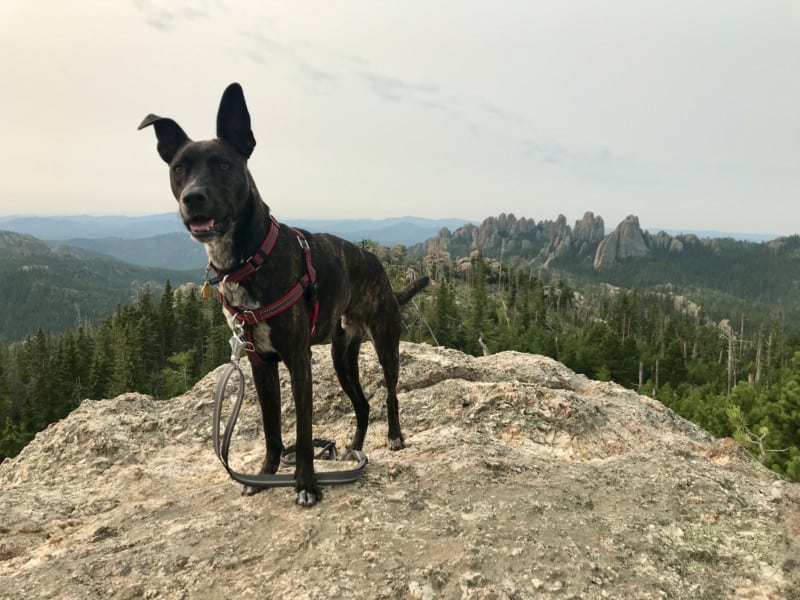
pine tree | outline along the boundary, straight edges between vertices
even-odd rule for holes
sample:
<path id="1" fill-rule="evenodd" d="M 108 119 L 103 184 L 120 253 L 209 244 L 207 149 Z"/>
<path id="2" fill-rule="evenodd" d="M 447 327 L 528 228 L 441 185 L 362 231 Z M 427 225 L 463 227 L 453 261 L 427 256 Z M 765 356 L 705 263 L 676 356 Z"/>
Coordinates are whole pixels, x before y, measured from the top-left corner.
<path id="1" fill-rule="evenodd" d="M 106 319 L 95 332 L 92 356 L 89 369 L 88 397 L 95 399 L 106 398 L 110 394 L 112 366 L 114 362 L 111 319 Z"/>
<path id="2" fill-rule="evenodd" d="M 471 269 L 473 282 L 470 294 L 467 324 L 466 329 L 467 338 L 465 350 L 477 356 L 482 351 L 478 342 L 479 338 L 485 337 L 489 329 L 489 324 L 487 320 L 489 301 L 487 291 L 487 267 L 482 254 L 478 253 L 472 258 Z"/>

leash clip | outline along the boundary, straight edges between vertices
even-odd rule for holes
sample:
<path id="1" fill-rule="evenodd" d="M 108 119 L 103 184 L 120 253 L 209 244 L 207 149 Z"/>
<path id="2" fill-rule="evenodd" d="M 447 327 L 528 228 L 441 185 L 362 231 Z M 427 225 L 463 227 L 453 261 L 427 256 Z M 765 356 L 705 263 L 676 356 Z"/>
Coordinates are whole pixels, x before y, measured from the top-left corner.
<path id="1" fill-rule="evenodd" d="M 229 340 L 229 344 L 231 348 L 231 363 L 237 363 L 239 359 L 244 351 L 253 351 L 254 349 L 253 344 L 245 339 L 244 327 L 240 324 L 236 324 L 233 330 L 233 334 Z"/>

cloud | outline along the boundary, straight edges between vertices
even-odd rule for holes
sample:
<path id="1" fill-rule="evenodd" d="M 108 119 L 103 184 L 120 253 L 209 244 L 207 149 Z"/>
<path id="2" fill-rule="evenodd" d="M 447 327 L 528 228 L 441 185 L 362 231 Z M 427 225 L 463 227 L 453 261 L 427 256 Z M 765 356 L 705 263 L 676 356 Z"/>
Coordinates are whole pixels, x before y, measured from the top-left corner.
<path id="1" fill-rule="evenodd" d="M 440 95 L 438 86 L 431 83 L 412 83 L 394 76 L 384 75 L 368 70 L 358 70 L 357 75 L 372 92 L 387 100 L 398 102 L 410 102 L 425 107 L 442 108 L 443 104 L 435 99 Z"/>
<path id="2" fill-rule="evenodd" d="M 150 0 L 134 0 L 134 5 L 143 14 L 145 22 L 152 27 L 164 33 L 172 31 L 182 22 L 191 22 L 210 17 L 213 8 L 225 8 L 221 2 L 186 2 L 171 9 L 160 6 L 156 7 Z"/>
<path id="3" fill-rule="evenodd" d="M 245 42 L 238 50 L 244 57 L 256 64 L 264 66 L 279 64 L 285 68 L 298 84 L 314 92 L 329 91 L 332 86 L 353 86 L 384 102 L 409 106 L 439 114 L 454 126 L 486 141 L 490 140 L 512 156 L 547 166 L 565 166 L 605 168 L 616 158 L 609 148 L 579 147 L 545 131 L 527 116 L 504 106 L 494 98 L 453 93 L 437 81 L 414 80 L 386 71 L 364 57 L 353 54 L 340 54 L 315 44 L 282 36 L 277 22 L 263 16 L 253 19 L 247 29 L 240 29 L 239 33 Z M 172 28 L 183 19 L 198 19 L 210 11 L 208 3 L 195 10 L 186 5 L 167 11 L 152 8 L 148 0 L 137 0 L 138 4 L 148 9 L 148 19 L 158 28 Z"/>
<path id="4" fill-rule="evenodd" d="M 366 61 L 359 61 L 355 74 L 372 93 L 387 101 L 414 105 L 427 110 L 439 111 L 455 121 L 476 137 L 494 137 L 510 145 L 519 154 L 547 165 L 553 165 L 574 163 L 601 166 L 607 164 L 615 158 L 614 151 L 605 147 L 581 147 L 560 141 L 541 132 L 526 116 L 501 106 L 494 101 L 481 97 L 470 98 L 447 93 L 438 83 L 417 83 L 394 76 L 381 74 L 372 69 L 365 68 Z"/>
<path id="5" fill-rule="evenodd" d="M 282 60 L 292 68 L 305 79 L 318 84 L 323 83 L 328 84 L 337 80 L 337 75 L 332 69 L 319 66 L 318 61 L 308 58 L 304 52 L 302 44 L 292 44 L 280 41 L 275 36 L 271 36 L 264 32 L 264 26 L 254 28 L 248 31 L 242 31 L 241 35 L 252 43 L 250 48 L 245 51 L 245 56 L 256 63 L 264 65 L 269 62 L 267 58 Z"/>

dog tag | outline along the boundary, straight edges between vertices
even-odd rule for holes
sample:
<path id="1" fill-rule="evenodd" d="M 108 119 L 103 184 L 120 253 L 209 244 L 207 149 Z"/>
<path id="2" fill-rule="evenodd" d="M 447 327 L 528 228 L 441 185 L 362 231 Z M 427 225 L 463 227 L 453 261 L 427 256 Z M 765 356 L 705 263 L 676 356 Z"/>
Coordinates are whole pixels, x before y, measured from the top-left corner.
<path id="1" fill-rule="evenodd" d="M 201 297 L 203 300 L 207 300 L 211 298 L 212 294 L 212 291 L 211 286 L 207 280 L 203 285 L 201 291 Z"/>

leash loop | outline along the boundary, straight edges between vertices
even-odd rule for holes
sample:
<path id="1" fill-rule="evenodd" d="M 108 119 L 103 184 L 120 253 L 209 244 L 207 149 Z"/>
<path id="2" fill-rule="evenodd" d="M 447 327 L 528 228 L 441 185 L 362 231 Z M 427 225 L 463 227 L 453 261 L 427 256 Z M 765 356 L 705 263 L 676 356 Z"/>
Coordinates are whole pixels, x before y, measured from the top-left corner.
<path id="1" fill-rule="evenodd" d="M 266 474 L 246 474 L 235 471 L 229 464 L 229 449 L 234 430 L 245 396 L 245 376 L 238 363 L 238 359 L 243 351 L 247 349 L 248 342 L 243 339 L 244 331 L 242 326 L 238 325 L 229 341 L 232 351 L 231 361 L 219 381 L 215 392 L 212 421 L 212 438 L 215 454 L 223 465 L 232 479 L 244 485 L 256 488 L 290 487 L 295 485 L 295 478 L 293 474 L 286 473 Z M 367 455 L 361 451 L 349 450 L 342 459 L 338 457 L 335 441 L 316 437 L 313 441 L 314 446 L 322 450 L 314 457 L 319 460 L 327 455 L 327 460 L 337 460 L 351 459 L 357 462 L 355 468 L 347 470 L 316 472 L 315 477 L 319 485 L 336 485 L 352 483 L 359 479 L 368 461 Z M 236 383 L 235 400 L 228 419 L 223 428 L 222 423 L 222 409 L 225 399 L 229 397 L 227 391 L 232 382 Z M 287 456 L 295 452 L 295 446 L 289 446 L 282 452 L 281 461 L 285 466 L 294 464 Z"/>

